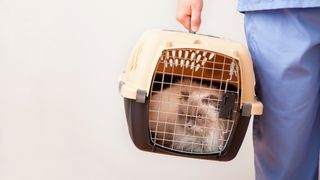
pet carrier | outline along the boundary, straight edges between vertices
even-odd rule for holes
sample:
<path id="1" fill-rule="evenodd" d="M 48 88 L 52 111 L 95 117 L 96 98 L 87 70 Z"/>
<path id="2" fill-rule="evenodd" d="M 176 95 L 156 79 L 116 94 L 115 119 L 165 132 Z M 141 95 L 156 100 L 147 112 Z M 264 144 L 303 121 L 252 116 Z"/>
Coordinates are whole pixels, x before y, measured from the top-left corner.
<path id="1" fill-rule="evenodd" d="M 167 154 L 204 159 L 220 160 L 225 161 L 233 159 L 236 155 L 242 143 L 251 116 L 262 114 L 263 105 L 255 98 L 254 87 L 254 76 L 252 64 L 249 53 L 242 45 L 225 39 L 204 35 L 164 30 L 150 30 L 145 32 L 133 50 L 126 69 L 120 78 L 119 90 L 124 99 L 125 109 L 130 135 L 136 147 L 142 150 Z"/>

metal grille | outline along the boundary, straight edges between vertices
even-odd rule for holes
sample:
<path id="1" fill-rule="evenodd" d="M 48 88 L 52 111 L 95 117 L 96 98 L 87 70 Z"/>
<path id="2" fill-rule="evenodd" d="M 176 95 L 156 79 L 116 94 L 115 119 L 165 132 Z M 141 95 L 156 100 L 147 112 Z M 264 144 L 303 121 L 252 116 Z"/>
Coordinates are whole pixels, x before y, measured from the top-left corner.
<path id="1" fill-rule="evenodd" d="M 200 49 L 186 49 L 168 49 L 163 51 L 157 65 L 153 78 L 151 88 L 149 106 L 149 122 L 150 138 L 154 146 L 156 146 L 177 152 L 196 154 L 208 154 L 221 153 L 226 147 L 234 129 L 240 107 L 240 74 L 237 60 L 219 53 Z M 233 96 L 231 111 L 226 116 L 224 110 L 226 94 Z"/>

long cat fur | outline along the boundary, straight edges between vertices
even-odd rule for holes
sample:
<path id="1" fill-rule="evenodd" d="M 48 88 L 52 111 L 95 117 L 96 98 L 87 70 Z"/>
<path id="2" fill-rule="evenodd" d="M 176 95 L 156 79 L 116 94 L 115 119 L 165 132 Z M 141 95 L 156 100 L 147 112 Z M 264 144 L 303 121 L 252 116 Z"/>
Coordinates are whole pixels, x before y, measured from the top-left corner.
<path id="1" fill-rule="evenodd" d="M 209 88 L 209 86 L 188 80 L 184 80 L 174 83 L 172 86 L 165 89 L 160 93 L 155 93 L 151 95 L 149 106 L 149 125 L 154 139 L 156 136 L 156 143 L 172 149 L 186 152 L 207 153 L 218 151 L 220 146 L 223 145 L 223 137 L 221 132 L 224 128 L 224 123 L 218 120 L 218 112 L 217 108 L 218 104 L 218 99 L 220 99 L 220 94 L 217 88 Z"/>

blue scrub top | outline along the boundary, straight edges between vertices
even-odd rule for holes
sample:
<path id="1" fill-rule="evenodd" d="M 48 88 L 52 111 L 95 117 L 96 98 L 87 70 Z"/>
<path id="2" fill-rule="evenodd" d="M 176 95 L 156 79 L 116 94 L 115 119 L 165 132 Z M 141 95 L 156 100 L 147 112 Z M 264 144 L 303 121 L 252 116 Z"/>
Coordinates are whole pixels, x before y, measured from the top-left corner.
<path id="1" fill-rule="evenodd" d="M 305 8 L 320 7 L 320 0 L 238 0 L 238 11 L 243 12 L 249 11 L 268 10 L 274 9 L 291 8 Z"/>

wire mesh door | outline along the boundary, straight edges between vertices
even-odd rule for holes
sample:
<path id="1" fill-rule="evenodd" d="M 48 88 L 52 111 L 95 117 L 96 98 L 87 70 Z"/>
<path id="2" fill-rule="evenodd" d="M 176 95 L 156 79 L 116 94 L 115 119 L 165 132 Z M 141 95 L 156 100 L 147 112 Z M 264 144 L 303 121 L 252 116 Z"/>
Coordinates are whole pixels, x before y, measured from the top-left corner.
<path id="1" fill-rule="evenodd" d="M 210 154 L 221 153 L 226 147 L 234 129 L 240 109 L 240 76 L 238 60 L 232 58 L 219 53 L 200 49 L 185 49 L 169 49 L 163 50 L 156 67 L 153 77 L 149 101 L 149 124 L 150 138 L 153 145 L 158 147 L 177 152 L 193 154 Z"/>

